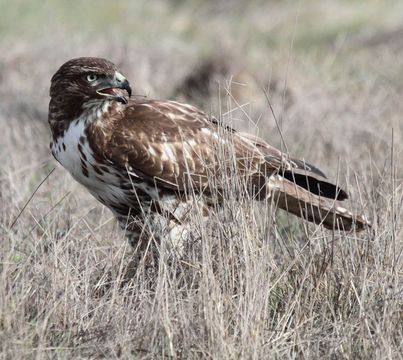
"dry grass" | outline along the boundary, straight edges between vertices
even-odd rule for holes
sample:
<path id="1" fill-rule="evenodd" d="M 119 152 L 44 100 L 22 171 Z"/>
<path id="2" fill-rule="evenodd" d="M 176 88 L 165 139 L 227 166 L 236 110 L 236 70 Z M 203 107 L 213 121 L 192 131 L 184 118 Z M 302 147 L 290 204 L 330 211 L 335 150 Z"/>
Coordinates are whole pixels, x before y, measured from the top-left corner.
<path id="1" fill-rule="evenodd" d="M 38 11 L 30 1 L 15 1 L 15 9 L 3 2 L 0 43 L 0 236 L 0 358 L 157 358 L 210 359 L 318 358 L 399 359 L 403 350 L 403 212 L 403 120 L 403 69 L 399 61 L 403 54 L 400 2 L 336 2 L 255 2 L 246 6 L 239 1 L 202 4 L 198 1 L 131 5 L 127 14 L 124 2 L 94 2 L 75 14 L 60 2 L 45 3 Z M 58 165 L 11 229 L 11 224 L 33 191 L 55 164 L 48 151 L 47 109 L 49 78 L 63 61 L 79 55 L 105 56 L 120 64 L 139 92 L 156 97 L 191 98 L 209 111 L 221 112 L 235 127 L 257 131 L 274 145 L 282 145 L 261 87 L 269 87 L 270 98 L 282 127 L 282 132 L 290 152 L 320 166 L 333 179 L 338 178 L 351 194 L 350 207 L 367 214 L 374 222 L 373 232 L 358 234 L 333 233 L 280 214 L 274 218 L 271 208 L 244 198 L 236 204 L 229 196 L 222 211 L 203 224 L 194 216 L 194 236 L 199 240 L 190 245 L 183 262 L 170 261 L 162 248 L 159 265 L 153 273 L 132 265 L 133 252 L 115 225 L 110 213 L 93 199 Z M 11 22 L 15 18 L 20 10 L 20 22 Z M 77 31 L 78 22 L 86 24 Z M 81 6 L 71 1 L 72 8 Z"/>

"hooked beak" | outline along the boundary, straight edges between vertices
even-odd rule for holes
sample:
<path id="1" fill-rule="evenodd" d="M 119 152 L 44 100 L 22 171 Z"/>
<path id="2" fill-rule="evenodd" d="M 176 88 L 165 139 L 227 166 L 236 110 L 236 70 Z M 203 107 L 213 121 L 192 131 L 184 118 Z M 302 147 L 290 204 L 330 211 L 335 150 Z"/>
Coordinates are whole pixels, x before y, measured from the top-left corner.
<path id="1" fill-rule="evenodd" d="M 99 84 L 97 92 L 100 95 L 120 102 L 124 104 L 128 104 L 128 98 L 130 98 L 132 94 L 132 90 L 128 81 L 121 73 L 115 71 L 113 78 L 106 78 L 103 82 Z"/>

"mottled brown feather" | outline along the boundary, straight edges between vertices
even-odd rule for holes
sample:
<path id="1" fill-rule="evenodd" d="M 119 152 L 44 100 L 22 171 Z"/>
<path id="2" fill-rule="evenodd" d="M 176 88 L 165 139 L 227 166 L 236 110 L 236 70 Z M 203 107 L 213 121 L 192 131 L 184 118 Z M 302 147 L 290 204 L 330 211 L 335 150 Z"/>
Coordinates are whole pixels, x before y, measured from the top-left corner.
<path id="1" fill-rule="evenodd" d="M 222 141 L 230 142 L 231 151 L 238 162 L 237 167 L 238 175 L 251 177 L 251 173 L 255 173 L 258 177 L 263 170 L 268 176 L 279 168 L 272 165 L 265 160 L 261 152 L 249 141 L 240 136 L 233 136 L 233 132 L 221 129 L 216 122 L 211 121 L 206 115 L 193 107 L 174 102 L 150 100 L 132 101 L 121 112 L 116 112 L 104 119 L 101 127 L 95 122 L 88 127 L 88 138 L 96 154 L 105 158 L 123 171 L 127 170 L 141 176 L 154 184 L 181 191 L 191 182 L 196 189 L 203 189 L 208 191 L 208 176 L 212 174 L 219 176 L 219 172 L 223 170 L 217 150 L 223 147 Z"/>

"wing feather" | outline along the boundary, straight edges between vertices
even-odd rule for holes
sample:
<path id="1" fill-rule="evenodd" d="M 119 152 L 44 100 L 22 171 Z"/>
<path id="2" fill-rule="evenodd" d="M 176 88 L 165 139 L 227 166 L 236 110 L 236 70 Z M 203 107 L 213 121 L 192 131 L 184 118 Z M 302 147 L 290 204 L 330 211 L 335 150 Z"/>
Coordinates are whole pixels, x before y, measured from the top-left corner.
<path id="1" fill-rule="evenodd" d="M 125 107 L 123 113 L 117 113 L 103 120 L 102 126 L 94 125 L 90 126 L 88 136 L 92 139 L 91 143 L 96 145 L 95 151 L 121 170 L 129 169 L 136 174 L 142 176 L 145 180 L 170 189 L 183 190 L 190 182 L 194 188 L 206 190 L 209 184 L 209 174 L 217 175 L 226 170 L 222 160 L 228 158 L 228 168 L 235 160 L 238 176 L 244 174 L 249 177 L 254 173 L 260 173 L 262 165 L 267 164 L 262 154 L 251 142 L 239 136 L 232 136 L 236 133 L 230 128 L 221 126 L 202 112 L 192 106 L 168 101 L 159 101 L 152 100 L 144 102 L 134 102 Z M 269 168 L 264 170 L 273 172 L 276 168 Z"/>
<path id="2" fill-rule="evenodd" d="M 170 189 L 182 191 L 189 185 L 198 191 L 209 191 L 209 175 L 224 179 L 220 174 L 227 172 L 230 179 L 234 172 L 234 163 L 237 176 L 244 176 L 256 188 L 261 189 L 268 176 L 275 172 L 287 179 L 318 195 L 341 200 L 347 198 L 347 194 L 338 187 L 326 181 L 324 174 L 318 169 L 303 161 L 292 159 L 286 154 L 271 146 L 261 139 L 252 135 L 237 132 L 228 126 L 224 126 L 214 119 L 192 106 L 171 101 L 144 100 L 140 101 L 132 101 L 120 111 L 113 112 L 99 124 L 91 124 L 88 135 L 95 147 L 94 151 L 123 172 L 128 169 L 150 183 Z M 215 179 L 214 188 L 221 188 Z"/>

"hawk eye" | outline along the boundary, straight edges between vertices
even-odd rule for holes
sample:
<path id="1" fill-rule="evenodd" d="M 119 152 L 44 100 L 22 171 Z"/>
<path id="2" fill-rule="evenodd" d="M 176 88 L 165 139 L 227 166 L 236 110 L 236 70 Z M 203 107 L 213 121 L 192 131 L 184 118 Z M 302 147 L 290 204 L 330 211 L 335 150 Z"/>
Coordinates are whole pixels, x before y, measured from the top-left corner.
<path id="1" fill-rule="evenodd" d="M 86 74 L 86 79 L 88 82 L 92 82 L 98 79 L 98 76 L 95 74 L 88 74 L 87 76 Z"/>

